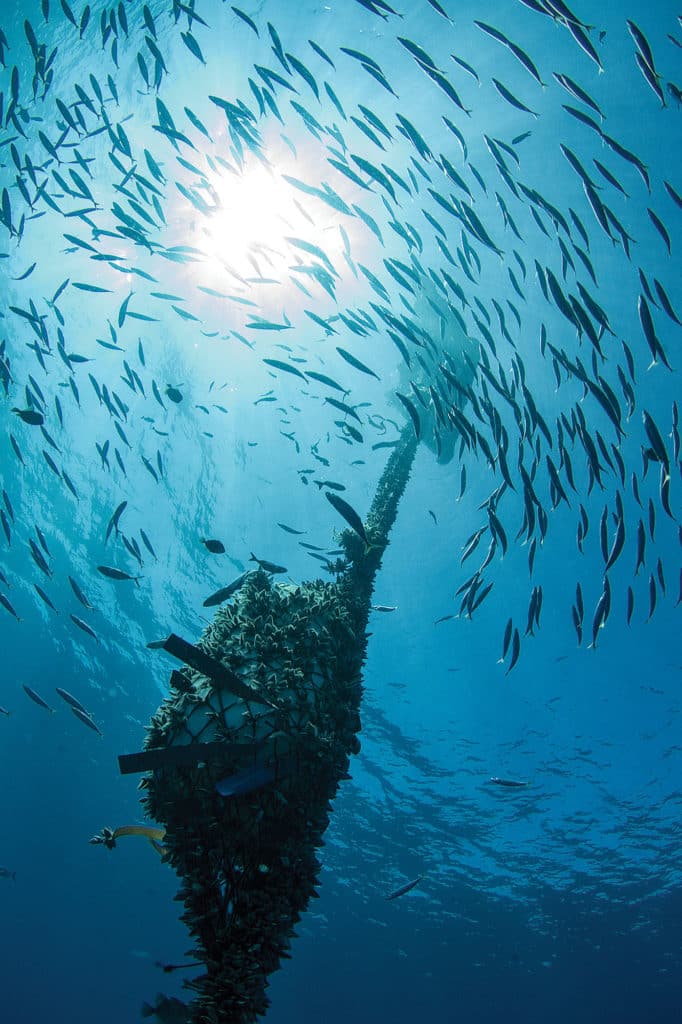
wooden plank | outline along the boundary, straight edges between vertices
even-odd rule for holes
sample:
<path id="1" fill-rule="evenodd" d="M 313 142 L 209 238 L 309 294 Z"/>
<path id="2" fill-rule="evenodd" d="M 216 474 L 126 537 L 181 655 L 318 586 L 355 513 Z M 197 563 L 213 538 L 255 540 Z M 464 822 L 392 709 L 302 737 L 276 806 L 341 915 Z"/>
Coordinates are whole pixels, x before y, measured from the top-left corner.
<path id="1" fill-rule="evenodd" d="M 154 648 L 161 648 L 209 678 L 220 688 L 227 690 L 245 701 L 272 707 L 272 703 L 242 681 L 241 678 L 219 661 L 197 647 L 172 632 L 165 640 L 153 642 Z"/>
<path id="2" fill-rule="evenodd" d="M 191 766 L 214 757 L 237 757 L 251 755 L 262 746 L 264 741 L 252 743 L 233 743 L 216 741 L 209 743 L 196 743 L 184 745 L 175 745 L 162 748 L 153 748 L 135 753 L 118 755 L 120 774 L 132 774 L 155 770 L 159 768 L 181 766 Z"/>

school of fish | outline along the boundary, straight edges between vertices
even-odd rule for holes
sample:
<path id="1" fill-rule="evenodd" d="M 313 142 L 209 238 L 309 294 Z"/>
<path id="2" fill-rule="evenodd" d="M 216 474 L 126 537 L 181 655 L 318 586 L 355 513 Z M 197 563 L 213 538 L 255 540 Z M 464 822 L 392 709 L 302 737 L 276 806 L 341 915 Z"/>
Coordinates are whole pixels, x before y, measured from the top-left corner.
<path id="1" fill-rule="evenodd" d="M 365 38 L 380 41 L 381 58 L 365 53 L 339 18 L 333 46 L 305 38 L 237 7 L 200 0 L 159 4 L 111 3 L 97 17 L 89 5 L 43 0 L 29 20 L 0 28 L 0 252 L 5 293 L 0 351 L 4 428 L 0 518 L 5 544 L 25 547 L 24 576 L 53 615 L 54 558 L 44 529 L 16 514 L 18 477 L 47 500 L 87 501 L 99 473 L 114 478 L 119 496 L 101 543 L 116 546 L 115 564 L 92 564 L 92 578 L 139 587 L 144 561 L 155 556 L 152 513 L 144 526 L 126 528 L 126 513 L 138 473 L 148 473 L 162 493 L 172 454 L 169 417 L 192 402 L 191 383 L 157 378 L 153 358 L 170 326 L 202 345 L 236 346 L 264 387 L 255 403 L 290 426 L 294 395 L 327 430 L 327 450 L 301 442 L 294 428 L 280 432 L 295 448 L 303 485 L 345 448 L 365 463 L 396 443 L 405 422 L 439 453 L 453 435 L 458 463 L 452 501 L 463 501 L 473 474 L 485 472 L 492 482 L 459 558 L 467 577 L 456 581 L 453 617 L 470 618 L 492 592 L 496 563 L 514 542 L 527 546 L 528 609 L 513 608 L 501 633 L 501 659 L 509 673 L 540 623 L 544 599 L 535 564 L 561 505 L 574 515 L 577 552 L 597 533 L 604 568 L 599 581 L 571 580 L 567 617 L 579 641 L 595 647 L 615 604 L 629 624 L 637 608 L 649 619 L 682 571 L 662 557 L 679 539 L 680 428 L 676 384 L 681 324 L 670 289 L 680 286 L 673 267 L 682 209 L 682 177 L 676 164 L 662 181 L 650 172 L 646 156 L 608 133 L 608 117 L 589 83 L 608 78 L 604 33 L 584 22 L 561 0 L 518 0 L 534 17 L 569 35 L 575 43 L 579 82 L 499 27 L 469 17 L 479 49 L 460 54 L 455 16 L 434 0 L 408 6 L 440 21 L 446 61 L 403 33 L 403 14 L 382 0 L 356 0 L 357 18 L 367 18 Z M 211 258 L 199 241 L 224 206 L 217 182 L 246 179 L 257 168 L 278 179 L 301 218 L 273 250 L 258 239 L 234 260 L 220 256 L 222 286 L 201 272 Z M 679 59 L 681 18 L 661 27 L 653 46 L 639 26 L 622 15 L 637 74 L 631 88 L 646 90 L 651 117 L 679 117 L 680 88 L 660 73 L 663 46 Z M 570 168 L 575 190 L 558 195 L 549 173 L 534 181 L 523 170 L 524 143 L 544 124 L 539 99 L 565 121 L 568 136 L 546 159 Z M 668 284 L 638 263 L 632 224 L 643 212 L 670 268 Z M 219 439 L 228 399 L 217 401 L 222 385 L 212 383 L 204 400 L 194 403 L 197 435 Z M 87 431 L 89 407 L 105 411 L 107 430 L 92 437 L 89 469 L 69 460 L 69 432 Z M 632 323 L 623 337 L 600 295 L 601 274 L 621 276 Z M 80 614 L 68 611 L 75 630 L 100 643 L 87 581 L 67 575 Z M 346 484 L 325 478 L 314 481 L 334 509 L 366 541 L 362 517 L 339 493 Z M 0 605 L 19 623 L 32 615 L 26 595 L 10 596 L 11 574 L 1 573 Z M 670 407 L 665 420 L 639 401 L 642 380 L 653 374 Z M 210 69 L 221 51 L 239 66 L 227 77 L 242 88 L 218 96 Z M 442 352 L 450 323 L 473 342 L 459 363 Z M 85 305 L 100 334 L 80 352 L 71 343 Z M 400 366 L 400 383 L 386 402 L 381 377 L 390 349 Z M 278 173 L 272 133 L 280 134 L 300 175 Z M 611 592 L 614 566 L 628 558 L 633 570 L 624 594 Z M 175 104 L 178 80 L 190 74 L 193 106 Z M 82 723 L 99 732 L 89 713 L 71 696 L 58 690 Z M 338 82 L 352 73 L 361 81 L 353 106 Z M 196 537 L 210 555 L 226 553 L 221 539 Z M 331 553 L 300 542 L 332 573 Z M 411 90 L 433 105 L 421 124 Z M 285 566 L 251 555 L 266 572 L 287 572 Z M 325 249 L 315 225 L 324 222 L 335 241 Z M 206 599 L 207 607 L 231 596 L 231 584 Z M 526 75 L 513 88 L 501 79 L 519 71 Z M 26 266 L 24 251 L 49 250 Z M 608 265 L 599 265 L 604 240 L 610 245 Z M 485 116 L 477 117 L 478 96 L 486 96 Z M 305 531 L 279 523 L 288 535 Z"/>

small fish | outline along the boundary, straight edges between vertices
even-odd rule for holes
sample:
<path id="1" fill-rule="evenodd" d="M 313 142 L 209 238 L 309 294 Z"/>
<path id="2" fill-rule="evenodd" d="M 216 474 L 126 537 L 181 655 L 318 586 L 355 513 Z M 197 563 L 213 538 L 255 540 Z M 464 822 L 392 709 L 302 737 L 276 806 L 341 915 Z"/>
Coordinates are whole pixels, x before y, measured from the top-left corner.
<path id="1" fill-rule="evenodd" d="M 288 572 L 287 568 L 257 557 L 252 552 L 249 560 L 257 563 L 262 570 L 268 573 L 275 574 L 280 574 Z"/>
<path id="2" fill-rule="evenodd" d="M 100 736 L 103 737 L 102 733 L 87 711 L 78 707 L 72 706 L 71 709 L 73 713 L 77 718 Z"/>
<path id="3" fill-rule="evenodd" d="M 370 544 L 364 526 L 360 517 L 354 509 L 343 499 L 337 494 L 332 492 L 326 491 L 325 496 L 332 506 L 339 512 L 351 527 L 369 548 Z"/>
<path id="4" fill-rule="evenodd" d="M 221 604 L 240 589 L 252 571 L 247 570 L 239 575 L 236 579 L 226 586 L 220 589 L 208 597 L 203 603 L 203 607 L 212 607 Z"/>
<path id="5" fill-rule="evenodd" d="M 160 993 L 156 998 L 156 1002 L 153 1006 L 148 1003 L 143 1003 L 141 1010 L 142 1017 L 147 1018 L 152 1017 L 156 1017 L 161 1024 L 186 1024 L 188 1019 L 189 1009 L 188 1005 L 180 1000 L 176 997 L 168 997 Z"/>
<path id="6" fill-rule="evenodd" d="M 4 878 L 14 880 L 16 880 L 16 872 L 4 866 L 0 866 L 0 878 Z"/>
<path id="7" fill-rule="evenodd" d="M 231 9 L 235 15 L 239 18 L 254 32 L 256 36 L 259 36 L 259 31 L 257 26 L 251 18 L 241 10 L 239 8 L 232 6 Z"/>
<path id="8" fill-rule="evenodd" d="M 155 553 L 154 549 L 147 535 L 144 530 L 140 529 L 140 535 L 143 543 L 151 555 L 155 558 L 157 557 Z"/>
<path id="9" fill-rule="evenodd" d="M 657 594 L 656 581 L 652 572 L 649 579 L 649 614 L 646 620 L 647 624 L 651 619 L 655 610 L 657 602 Z"/>
<path id="10" fill-rule="evenodd" d="M 317 485 L 320 490 L 325 487 L 337 491 L 345 491 L 346 489 L 345 485 L 339 483 L 334 481 L 328 480 L 316 480 L 316 479 L 312 481 Z"/>
<path id="11" fill-rule="evenodd" d="M 293 528 L 282 523 L 277 523 L 278 527 L 284 531 L 290 534 L 295 535 L 303 535 L 306 531 L 301 531 Z"/>
<path id="12" fill-rule="evenodd" d="M 105 538 L 105 544 L 108 539 L 113 529 L 118 537 L 119 532 L 118 527 L 118 523 L 124 510 L 127 506 L 128 502 L 124 499 L 117 507 L 110 519 L 107 528 Z"/>
<path id="13" fill-rule="evenodd" d="M 114 567 L 101 565 L 96 568 L 101 574 L 113 580 L 120 581 L 133 580 L 137 584 L 140 577 L 138 576 L 133 576 L 124 571 Z"/>
<path id="14" fill-rule="evenodd" d="M 298 377 L 306 381 L 306 375 L 296 367 L 280 360 L 274 359 L 266 358 L 262 361 L 270 366 Z"/>
<path id="15" fill-rule="evenodd" d="M 215 789 L 222 797 L 227 798 L 247 794 L 266 785 L 275 780 L 276 774 L 273 768 L 268 766 L 261 766 L 241 771 L 221 780 L 216 784 Z"/>
<path id="16" fill-rule="evenodd" d="M 44 417 L 42 413 L 34 409 L 21 409 L 14 407 L 10 410 L 18 415 L 24 422 L 30 425 L 38 426 L 44 424 Z"/>
<path id="17" fill-rule="evenodd" d="M 510 617 L 507 622 L 503 639 L 503 648 L 501 657 L 498 661 L 498 663 L 503 663 L 508 651 L 512 634 L 513 622 Z"/>
<path id="18" fill-rule="evenodd" d="M 401 402 L 407 410 L 412 421 L 417 439 L 421 438 L 421 424 L 418 412 L 414 404 L 410 399 L 398 392 L 396 392 L 396 396 Z"/>
<path id="19" fill-rule="evenodd" d="M 0 594 L 0 603 L 18 622 L 22 621 L 20 617 L 9 600 L 4 594 Z"/>
<path id="20" fill-rule="evenodd" d="M 92 605 L 84 594 L 79 585 L 74 578 L 69 575 L 68 578 L 73 591 L 75 595 L 80 602 L 86 609 L 90 610 L 94 609 Z"/>
<path id="21" fill-rule="evenodd" d="M 360 425 L 362 422 L 354 407 L 352 407 L 343 402 L 331 397 L 326 397 L 324 402 L 331 405 L 346 415 L 353 417 Z"/>
<path id="22" fill-rule="evenodd" d="M 377 605 L 371 605 L 371 610 L 378 612 L 386 613 L 393 612 L 397 610 L 397 606 Z"/>
<path id="23" fill-rule="evenodd" d="M 497 90 L 509 104 L 524 112 L 526 112 L 537 118 L 539 115 L 515 96 L 501 83 L 495 78 L 491 79 Z"/>
<path id="24" fill-rule="evenodd" d="M 391 892 L 385 896 L 385 900 L 390 901 L 396 899 L 410 891 L 424 878 L 420 875 Z"/>
<path id="25" fill-rule="evenodd" d="M 58 611 L 48 595 L 45 592 L 38 584 L 34 583 L 34 588 L 43 602 L 53 611 L 58 615 Z"/>
<path id="26" fill-rule="evenodd" d="M 49 706 L 45 700 L 34 690 L 26 684 L 22 684 L 23 689 L 29 698 L 35 703 L 46 710 L 51 714 L 55 714 L 55 709 Z"/>
<path id="27" fill-rule="evenodd" d="M 490 777 L 489 782 L 502 787 L 513 788 L 522 788 L 530 785 L 530 782 L 505 778 L 495 777 Z"/>
<path id="28" fill-rule="evenodd" d="M 520 653 L 520 636 L 517 628 L 515 628 L 513 633 L 511 645 L 511 657 L 509 665 L 505 674 L 508 675 L 517 664 Z"/>
<path id="29" fill-rule="evenodd" d="M 60 687 L 55 687 L 57 694 L 67 703 L 73 708 L 76 708 L 86 714 L 87 712 L 83 705 L 72 695 L 67 691 Z"/>
<path id="30" fill-rule="evenodd" d="M 99 638 L 94 630 L 85 622 L 73 613 L 69 616 L 76 626 L 88 635 L 95 639 L 98 644 L 100 643 Z"/>
<path id="31" fill-rule="evenodd" d="M 210 552 L 214 554 L 223 554 L 226 550 L 224 544 L 220 540 L 214 539 L 203 539 L 202 537 L 201 541 L 207 549 Z"/>
<path id="32" fill-rule="evenodd" d="M 338 346 L 336 350 L 343 359 L 355 368 L 366 374 L 374 377 L 375 379 L 380 380 L 380 378 L 376 373 L 346 350 Z"/>

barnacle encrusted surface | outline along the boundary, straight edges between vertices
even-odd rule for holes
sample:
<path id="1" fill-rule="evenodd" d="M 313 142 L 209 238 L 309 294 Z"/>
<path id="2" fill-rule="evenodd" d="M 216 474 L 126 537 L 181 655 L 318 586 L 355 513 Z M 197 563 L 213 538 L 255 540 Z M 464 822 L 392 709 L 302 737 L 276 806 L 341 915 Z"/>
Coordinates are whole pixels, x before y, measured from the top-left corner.
<path id="1" fill-rule="evenodd" d="M 251 574 L 231 603 L 221 607 L 197 645 L 228 667 L 262 699 L 258 702 L 234 696 L 191 667 L 172 674 L 170 693 L 153 718 L 145 746 L 153 748 L 193 742 L 225 741 L 227 754 L 190 768 L 174 766 L 156 770 L 142 782 L 147 814 L 165 825 L 168 858 L 183 881 L 177 898 L 184 903 L 183 917 L 196 944 L 192 954 L 205 965 L 205 973 L 188 984 L 196 993 L 191 1010 L 195 1024 L 248 1024 L 267 1010 L 266 981 L 287 953 L 294 927 L 314 892 L 320 865 L 317 854 L 329 821 L 330 803 L 348 770 L 350 756 L 359 750 L 361 673 L 366 651 L 366 631 L 372 587 L 415 453 L 416 441 L 406 432 L 388 462 L 366 523 L 369 549 L 353 531 L 344 531 L 339 541 L 346 554 L 345 567 L 334 582 L 314 581 L 299 585 L 277 584 L 261 569 Z M 255 790 L 223 799 L 216 790 L 217 781 L 249 768 L 271 768 L 276 778 Z"/>

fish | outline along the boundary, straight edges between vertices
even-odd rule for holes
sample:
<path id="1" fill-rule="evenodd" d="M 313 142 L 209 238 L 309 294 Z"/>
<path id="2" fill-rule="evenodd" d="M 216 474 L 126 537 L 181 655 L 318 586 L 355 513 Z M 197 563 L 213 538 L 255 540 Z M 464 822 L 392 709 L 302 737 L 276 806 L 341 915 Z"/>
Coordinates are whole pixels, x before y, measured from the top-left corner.
<path id="1" fill-rule="evenodd" d="M 251 571 L 245 571 L 237 577 L 231 583 L 215 592 L 206 599 L 203 603 L 203 607 L 212 607 L 221 604 L 231 596 L 240 590 L 247 578 L 251 575 Z"/>
<path id="2" fill-rule="evenodd" d="M 270 366 L 300 378 L 305 381 L 306 377 L 305 373 L 300 370 L 295 366 L 280 360 L 268 358 L 264 358 L 263 362 Z"/>
<path id="3" fill-rule="evenodd" d="M 520 637 L 518 629 L 514 627 L 511 643 L 511 657 L 506 673 L 507 676 L 513 669 L 517 663 L 520 655 Z"/>
<path id="4" fill-rule="evenodd" d="M 3 878 L 12 880 L 16 880 L 16 872 L 4 866 L 0 866 L 0 878 Z"/>
<path id="5" fill-rule="evenodd" d="M 338 346 L 336 350 L 347 363 L 357 369 L 364 373 L 374 377 L 375 379 L 380 380 L 380 377 L 372 370 L 346 350 Z"/>
<path id="6" fill-rule="evenodd" d="M 117 507 L 110 519 L 107 528 L 105 538 L 105 544 L 108 539 L 113 529 L 118 537 L 119 532 L 118 527 L 119 521 L 128 503 L 127 500 L 123 500 Z"/>
<path id="7" fill-rule="evenodd" d="M 8 613 L 14 617 L 18 622 L 22 621 L 20 617 L 9 600 L 5 594 L 0 593 L 0 605 L 2 605 Z"/>
<path id="8" fill-rule="evenodd" d="M 396 391 L 396 396 L 407 410 L 412 421 L 417 439 L 421 438 L 421 421 L 417 410 L 413 402 L 407 397 Z"/>
<path id="9" fill-rule="evenodd" d="M 89 712 L 85 711 L 85 709 L 71 705 L 71 709 L 73 714 L 84 724 L 99 735 L 102 739 L 103 734 L 93 720 Z"/>
<path id="10" fill-rule="evenodd" d="M 21 418 L 21 420 L 26 423 L 33 426 L 41 426 L 44 422 L 44 415 L 38 410 L 29 408 L 27 409 L 21 409 L 14 407 L 10 410 Z"/>
<path id="11" fill-rule="evenodd" d="M 320 490 L 325 487 L 337 491 L 345 491 L 346 489 L 345 485 L 339 483 L 334 481 L 328 480 L 316 480 L 316 479 L 312 481 L 317 485 Z"/>
<path id="12" fill-rule="evenodd" d="M 69 616 L 76 626 L 88 635 L 92 637 L 99 645 L 100 641 L 99 638 L 94 630 L 83 620 L 74 614 L 73 613 Z"/>
<path id="13" fill-rule="evenodd" d="M 248 794 L 267 785 L 275 780 L 277 775 L 273 767 L 266 765 L 246 769 L 233 774 L 218 781 L 215 786 L 216 792 L 224 798 L 228 798 Z"/>
<path id="14" fill-rule="evenodd" d="M 141 1008 L 141 1013 L 143 1018 L 155 1017 L 162 1024 L 187 1024 L 189 1017 L 190 1010 L 188 1005 L 176 997 L 169 997 L 158 993 L 154 1005 L 144 1002 Z"/>
<path id="15" fill-rule="evenodd" d="M 254 32 L 257 37 L 259 36 L 259 30 L 255 22 L 242 10 L 232 5 L 231 9 L 236 16 L 240 19 Z"/>
<path id="16" fill-rule="evenodd" d="M 201 542 L 211 554 L 223 554 L 226 550 L 224 545 L 220 540 L 214 539 L 206 539 L 202 538 Z"/>
<path id="17" fill-rule="evenodd" d="M 110 579 L 118 581 L 123 581 L 134 580 L 137 585 L 140 578 L 139 576 L 134 576 L 118 568 L 102 565 L 97 566 L 97 571 L 104 576 Z"/>
<path id="18" fill-rule="evenodd" d="M 153 558 L 157 557 L 154 549 L 147 535 L 143 529 L 140 529 L 140 536 L 144 545 L 147 550 L 152 556 Z"/>
<path id="19" fill-rule="evenodd" d="M 274 574 L 282 574 L 288 571 L 286 568 L 270 561 L 258 558 L 252 552 L 249 560 L 257 563 L 261 569 L 267 573 Z"/>
<path id="20" fill-rule="evenodd" d="M 60 687 L 55 687 L 57 694 L 68 704 L 73 708 L 80 710 L 83 714 L 88 714 L 88 713 L 82 704 L 72 695 L 67 691 Z"/>
<path id="21" fill-rule="evenodd" d="M 32 538 L 29 538 L 29 546 L 33 560 L 46 577 L 51 578 L 52 572 L 43 555 L 42 552 L 35 543 Z"/>
<path id="22" fill-rule="evenodd" d="M 371 546 L 364 527 L 362 521 L 356 511 L 343 499 L 337 494 L 329 491 L 325 491 L 326 498 L 364 542 L 367 547 Z"/>
<path id="23" fill-rule="evenodd" d="M 355 419 L 358 423 L 362 422 L 355 409 L 345 403 L 331 397 L 325 397 L 325 404 L 331 405 L 346 415 Z"/>
<path id="24" fill-rule="evenodd" d="M 509 788 L 524 788 L 530 785 L 530 781 L 517 780 L 508 778 L 490 777 L 489 782 L 498 786 Z"/>
<path id="25" fill-rule="evenodd" d="M 482 22 L 475 21 L 474 24 L 489 35 L 506 46 L 540 85 L 545 86 L 535 65 L 527 53 L 519 46 L 513 42 L 500 31 Z"/>
<path id="26" fill-rule="evenodd" d="M 21 684 L 24 691 L 31 700 L 40 707 L 46 710 L 51 714 L 55 714 L 55 709 L 50 706 L 36 691 L 26 684 Z"/>
<path id="27" fill-rule="evenodd" d="M 385 900 L 390 901 L 396 899 L 410 891 L 418 885 L 420 881 L 422 881 L 424 876 L 420 875 L 396 889 L 385 895 Z"/>
<path id="28" fill-rule="evenodd" d="M 77 598 L 84 607 L 89 610 L 93 609 L 92 605 L 81 589 L 79 585 L 72 576 L 68 575 L 68 579 L 74 593 Z"/>
<path id="29" fill-rule="evenodd" d="M 527 106 L 512 93 L 500 82 L 495 78 L 491 79 L 497 90 L 510 105 L 522 111 L 530 114 L 536 118 L 539 116 L 538 113 Z"/>

